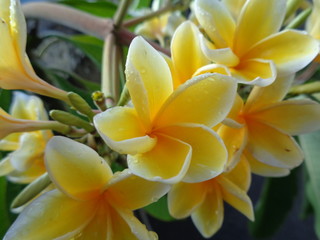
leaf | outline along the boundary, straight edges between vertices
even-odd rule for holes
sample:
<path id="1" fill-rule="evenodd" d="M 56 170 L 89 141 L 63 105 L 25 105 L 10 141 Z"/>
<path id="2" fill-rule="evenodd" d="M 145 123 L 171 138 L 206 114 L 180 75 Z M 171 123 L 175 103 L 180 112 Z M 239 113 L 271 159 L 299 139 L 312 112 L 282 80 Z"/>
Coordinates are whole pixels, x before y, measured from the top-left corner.
<path id="1" fill-rule="evenodd" d="M 4 109 L 7 113 L 8 112 L 10 105 L 11 99 L 11 95 L 12 95 L 10 90 L 0 89 L 0 99 L 1 99 L 0 103 L 0 107 Z"/>
<path id="2" fill-rule="evenodd" d="M 293 205 L 294 199 L 296 195 L 298 190 L 297 181 L 298 173 L 300 168 L 291 171 L 290 175 L 285 177 L 279 178 L 269 178 L 265 179 L 265 181 L 260 198 L 256 205 L 255 210 L 255 222 L 249 223 L 249 230 L 252 235 L 257 238 L 261 238 L 268 237 L 272 236 L 279 228 L 285 219 L 288 213 L 291 209 Z"/>
<path id="3" fill-rule="evenodd" d="M 113 3 L 109 2 L 105 0 L 88 1 L 86 0 L 60 0 L 59 3 L 64 4 L 82 11 L 101 17 L 112 18 L 117 8 L 117 6 Z"/>
<path id="4" fill-rule="evenodd" d="M 0 218 L 0 238 L 2 239 L 10 225 L 10 220 L 8 212 L 8 207 L 6 199 L 7 193 L 7 181 L 5 177 L 0 177 Z"/>
<path id="5" fill-rule="evenodd" d="M 305 162 L 307 167 L 307 171 L 309 176 L 309 182 L 308 196 L 309 200 L 312 205 L 315 212 L 315 230 L 319 239 L 320 237 L 320 204 L 319 206 L 320 200 L 320 160 L 319 162 L 320 155 L 320 151 L 319 147 L 320 141 L 320 131 L 319 131 L 308 134 L 304 134 L 299 137 L 302 148 L 305 154 Z"/>
<path id="6" fill-rule="evenodd" d="M 158 201 L 151 204 L 145 207 L 144 208 L 144 209 L 148 214 L 157 219 L 164 221 L 171 221 L 175 220 L 174 218 L 170 216 L 167 204 L 167 196 L 163 196 L 163 197 L 158 200 Z"/>

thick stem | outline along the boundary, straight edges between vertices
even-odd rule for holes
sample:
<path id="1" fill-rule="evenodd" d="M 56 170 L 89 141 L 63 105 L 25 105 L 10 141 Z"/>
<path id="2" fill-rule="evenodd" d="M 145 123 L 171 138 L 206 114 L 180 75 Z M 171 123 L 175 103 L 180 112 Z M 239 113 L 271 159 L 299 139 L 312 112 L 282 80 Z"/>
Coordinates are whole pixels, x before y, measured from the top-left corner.
<path id="1" fill-rule="evenodd" d="M 113 21 L 114 19 L 114 24 L 115 28 L 120 28 L 122 24 L 124 18 L 132 1 L 130 0 L 121 0 L 120 4 L 114 16 Z"/>

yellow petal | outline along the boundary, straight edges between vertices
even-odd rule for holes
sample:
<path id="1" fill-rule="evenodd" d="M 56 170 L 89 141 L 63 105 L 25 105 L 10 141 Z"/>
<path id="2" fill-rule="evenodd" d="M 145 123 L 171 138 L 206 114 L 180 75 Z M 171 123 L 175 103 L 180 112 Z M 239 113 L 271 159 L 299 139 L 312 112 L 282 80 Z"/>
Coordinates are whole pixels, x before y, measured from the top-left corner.
<path id="1" fill-rule="evenodd" d="M 141 37 L 137 37 L 132 42 L 129 49 L 126 66 L 126 70 L 127 86 L 133 103 L 138 113 L 146 124 L 152 119 L 168 96 L 173 92 L 173 86 L 172 79 L 169 67 L 163 57 Z"/>
<path id="2" fill-rule="evenodd" d="M 221 227 L 223 221 L 224 215 L 224 209 L 223 205 L 222 194 L 218 186 L 214 186 L 212 191 L 207 194 L 205 199 L 199 207 L 191 214 L 192 220 L 196 227 L 202 235 L 206 238 L 208 238 L 215 234 Z M 214 182 L 213 184 L 217 185 Z"/>
<path id="3" fill-rule="evenodd" d="M 320 129 L 320 105 L 313 101 L 305 99 L 305 100 L 292 99 L 273 104 L 255 113 L 252 116 L 259 121 L 264 123 L 277 129 L 280 131 L 290 135 L 295 135 L 307 133 L 313 131 Z"/>
<path id="4" fill-rule="evenodd" d="M 172 188 L 168 194 L 168 206 L 170 215 L 177 219 L 181 219 L 190 216 L 193 211 L 198 208 L 199 205 L 204 201 L 206 194 L 206 188 L 205 184 L 201 183 L 190 183 L 180 182 L 172 186 Z"/>
<path id="5" fill-rule="evenodd" d="M 177 75 L 177 79 L 181 84 L 191 78 L 197 69 L 205 65 L 209 64 L 209 60 L 206 59 L 202 52 L 200 45 L 200 41 L 199 37 L 200 33 L 197 27 L 190 21 L 186 21 L 179 26 L 175 32 L 172 39 L 171 46 L 172 57 L 174 65 L 174 69 Z"/>
<path id="6" fill-rule="evenodd" d="M 122 239 L 143 240 L 157 240 L 158 238 L 156 234 L 156 233 L 148 231 L 145 225 L 140 222 L 134 215 L 132 211 L 128 211 L 127 209 L 118 208 L 114 207 L 111 211 L 112 211 L 111 219 L 112 223 L 112 236 L 106 240 Z"/>
<path id="7" fill-rule="evenodd" d="M 268 165 L 261 162 L 254 158 L 250 152 L 248 151 L 244 151 L 244 154 L 250 165 L 252 173 L 262 176 L 269 177 L 278 177 L 287 176 L 290 172 L 290 170 L 286 168 L 281 168 Z"/>
<path id="8" fill-rule="evenodd" d="M 7 138 L 12 135 L 14 134 L 11 134 L 5 138 L 1 140 L 0 141 L 0 150 L 3 151 L 12 151 L 16 150 L 19 146 L 19 145 L 18 141 L 14 142 L 16 141 L 11 141 Z"/>
<path id="9" fill-rule="evenodd" d="M 183 179 L 184 182 L 189 182 L 191 183 L 204 181 L 215 177 L 221 173 L 224 169 L 227 159 L 227 152 L 225 146 L 219 137 L 214 131 L 209 128 L 202 125 L 194 124 L 181 124 L 173 126 L 167 127 L 158 130 L 162 133 L 180 140 L 190 145 L 192 149 L 192 156 L 190 165 L 187 173 Z"/>
<path id="10" fill-rule="evenodd" d="M 248 161 L 244 155 L 243 153 L 240 160 L 237 164 L 232 170 L 223 174 L 223 177 L 227 179 L 240 188 L 242 191 L 247 192 L 250 186 L 251 182 L 251 170 Z"/>
<path id="11" fill-rule="evenodd" d="M 153 148 L 156 143 L 156 138 L 149 137 L 146 133 L 147 129 L 145 129 L 140 120 L 135 109 L 127 107 L 115 107 L 99 114 L 94 117 L 94 123 L 97 129 L 101 136 L 104 140 L 111 148 L 120 153 L 125 154 L 134 154 L 146 152 Z"/>
<path id="12" fill-rule="evenodd" d="M 16 170 L 20 171 L 24 171 L 28 169 L 33 163 L 35 158 L 40 156 L 43 155 L 44 149 L 44 145 L 39 140 L 39 136 L 38 138 L 37 134 L 31 133 L 23 133 L 20 137 L 20 144 L 19 148 L 15 151 L 11 153 L 10 160 L 12 165 Z"/>
<path id="13" fill-rule="evenodd" d="M 277 68 L 278 74 L 283 75 L 292 74 L 302 69 L 314 59 L 319 52 L 319 43 L 305 32 L 294 30 L 286 30 L 279 33 L 272 35 L 260 42 L 248 52 L 244 58 L 248 59 L 253 58 L 259 58 L 271 60 L 274 62 Z"/>
<path id="14" fill-rule="evenodd" d="M 157 143 L 154 148 L 150 151 L 142 154 L 132 155 L 128 155 L 128 165 L 130 170 L 135 174 L 139 176 L 148 180 L 155 181 L 159 181 L 167 183 L 175 183 L 181 180 L 185 175 L 189 167 L 191 158 L 192 152 L 191 146 L 177 139 L 171 137 L 158 134 L 157 137 Z"/>
<path id="15" fill-rule="evenodd" d="M 87 225 L 95 214 L 96 208 L 96 202 L 86 202 L 73 200 L 57 190 L 53 190 L 42 195 L 25 208 L 10 228 L 4 238 L 5 240 L 14 239 L 32 239 L 36 240 L 45 239 L 56 239 L 60 237 L 64 239 L 69 239 L 81 231 L 81 229 Z"/>
<path id="16" fill-rule="evenodd" d="M 245 110 L 243 111 L 247 112 L 254 111 L 254 109 L 258 109 L 265 105 L 270 105 L 268 104 L 277 102 L 281 101 L 284 98 L 288 91 L 294 79 L 294 75 L 290 75 L 286 76 L 278 76 L 274 82 L 270 85 L 265 87 L 259 87 L 257 86 L 252 89 L 245 105 Z"/>
<path id="17" fill-rule="evenodd" d="M 58 188 L 69 196 L 75 199 L 86 200 L 95 198 L 99 196 L 104 186 L 112 176 L 112 171 L 105 161 L 91 148 L 85 145 L 64 137 L 56 136 L 49 141 L 46 149 L 45 162 L 50 178 Z"/>
<path id="18" fill-rule="evenodd" d="M 301 150 L 293 138 L 276 130 L 276 129 L 264 124 L 251 120 L 248 124 L 247 122 L 249 132 L 247 149 L 257 160 L 269 165 L 276 167 L 284 168 L 288 168 L 290 169 L 297 166 L 302 162 L 303 158 L 303 154 Z"/>
<path id="19" fill-rule="evenodd" d="M 221 187 L 222 195 L 224 200 L 247 217 L 252 221 L 254 221 L 254 215 L 252 203 L 245 191 L 244 191 L 235 184 L 226 178 L 222 176 L 220 177 L 219 177 L 217 181 L 218 181 Z"/>
<path id="20" fill-rule="evenodd" d="M 232 15 L 235 20 L 237 20 L 240 14 L 242 8 L 246 1 L 247 0 L 222 0 L 221 2 L 225 5 L 228 10 Z"/>
<path id="21" fill-rule="evenodd" d="M 14 168 L 11 163 L 10 160 L 10 155 L 7 156 L 0 161 L 0 176 L 4 176 L 8 174 L 14 170 Z"/>
<path id="22" fill-rule="evenodd" d="M 155 125 L 157 127 L 165 126 L 183 122 L 204 124 L 210 127 L 214 126 L 224 119 L 231 108 L 235 97 L 237 85 L 233 78 L 218 74 L 203 74 L 203 75 L 195 77 L 183 84 L 177 89 L 174 92 L 165 103 L 159 113 L 156 120 Z"/>
<path id="23" fill-rule="evenodd" d="M 250 0 L 245 3 L 241 11 L 238 21 L 237 29 L 235 34 L 235 38 L 234 49 L 237 55 L 240 56 L 244 55 L 254 44 L 274 33 L 278 32 L 282 24 L 286 11 L 286 0 Z"/>
<path id="24" fill-rule="evenodd" d="M 148 181 L 140 177 L 133 175 L 128 169 L 121 172 L 117 172 L 110 181 L 107 187 L 107 192 L 108 196 L 112 197 L 113 201 L 118 205 L 128 209 L 134 210 L 148 205 L 153 202 L 157 201 L 158 199 L 164 195 L 169 191 L 170 187 L 169 185 L 157 182 Z"/>
<path id="25" fill-rule="evenodd" d="M 237 67 L 230 69 L 233 77 L 235 77 L 238 81 L 240 83 L 248 84 L 252 85 L 265 86 L 270 85 L 276 78 L 276 74 L 277 74 L 275 66 L 273 62 L 268 60 L 258 59 L 250 59 L 248 60 L 242 61 Z"/>
<path id="26" fill-rule="evenodd" d="M 218 64 L 208 64 L 198 69 L 195 72 L 193 76 L 193 77 L 206 73 L 217 73 L 225 75 L 231 76 L 231 74 L 229 70 L 226 66 Z"/>
<path id="27" fill-rule="evenodd" d="M 225 145 L 228 152 L 227 170 L 227 171 L 231 169 L 237 164 L 240 159 L 240 157 L 245 146 L 247 141 L 247 135 L 246 128 L 232 128 L 225 125 L 223 125 L 218 129 L 218 134 L 222 139 Z"/>
<path id="28" fill-rule="evenodd" d="M 198 20 L 200 24 L 204 29 L 206 33 L 218 48 L 224 48 L 229 46 L 232 47 L 233 36 L 235 29 L 235 23 L 230 13 L 226 8 L 220 1 L 216 0 L 197 0 L 195 4 L 195 13 Z"/>

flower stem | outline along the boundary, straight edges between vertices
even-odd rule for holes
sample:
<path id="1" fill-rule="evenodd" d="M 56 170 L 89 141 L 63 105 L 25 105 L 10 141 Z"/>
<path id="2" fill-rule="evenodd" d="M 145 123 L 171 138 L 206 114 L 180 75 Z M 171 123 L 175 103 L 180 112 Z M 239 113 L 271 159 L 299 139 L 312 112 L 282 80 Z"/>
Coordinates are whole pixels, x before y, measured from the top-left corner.
<path id="1" fill-rule="evenodd" d="M 114 22 L 114 25 L 116 29 L 121 27 L 123 20 L 126 14 L 131 3 L 131 0 L 121 0 L 120 4 L 113 18 Z"/>

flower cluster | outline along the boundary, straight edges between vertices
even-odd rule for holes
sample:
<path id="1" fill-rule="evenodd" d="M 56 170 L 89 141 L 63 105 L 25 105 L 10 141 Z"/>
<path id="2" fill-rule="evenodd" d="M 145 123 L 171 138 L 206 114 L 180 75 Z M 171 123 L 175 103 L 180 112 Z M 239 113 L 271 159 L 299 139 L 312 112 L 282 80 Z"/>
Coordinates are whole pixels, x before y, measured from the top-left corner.
<path id="1" fill-rule="evenodd" d="M 21 213 L 4 236 L 4 240 L 23 239 L 157 239 L 157 234 L 147 229 L 134 213 L 166 195 L 168 212 L 175 219 L 190 217 L 203 238 L 210 238 L 221 228 L 224 217 L 224 201 L 254 222 L 253 204 L 248 194 L 252 173 L 267 177 L 280 177 L 290 174 L 290 170 L 300 165 L 304 158 L 303 152 L 293 136 L 320 130 L 320 106 L 315 99 L 295 98 L 288 94 L 296 78 L 296 73 L 312 63 L 319 53 L 319 1 L 314 1 L 314 9 L 306 25 L 307 31 L 286 28 L 289 3 L 285 0 L 197 0 L 181 9 L 174 5 L 153 10 L 163 14 L 138 17 L 131 22 L 144 23 L 136 28 L 136 32 L 159 42 L 149 42 L 140 36 L 133 38 L 131 32 L 123 29 L 131 23 L 121 23 L 118 12 L 126 11 L 126 4 L 121 4 L 114 18 L 115 28 L 106 32 L 103 64 L 109 64 L 102 68 L 103 86 L 120 86 L 121 78 L 121 58 L 117 49 L 130 40 L 124 68 L 125 81 L 120 100 L 113 96 L 105 96 L 100 92 L 93 92 L 92 99 L 96 106 L 96 110 L 80 95 L 60 89 L 43 80 L 36 74 L 26 53 L 26 24 L 19 0 L 3 0 L 0 4 L 0 88 L 10 90 L 23 90 L 28 92 L 15 91 L 8 113 L 0 107 L 0 148 L 5 154 L 0 163 L 0 175 L 15 183 L 29 184 L 15 199 L 11 207 Z M 57 23 L 60 10 L 67 26 L 73 26 L 72 13 L 87 19 L 91 15 L 54 4 L 47 4 L 47 9 L 57 10 Z M 62 100 L 65 108 L 49 111 L 53 120 L 49 120 L 42 99 L 29 92 Z M 93 33 L 106 20 L 92 16 L 92 24 L 74 25 L 75 29 Z M 179 16 L 186 7 L 193 13 L 179 18 L 179 25 L 167 19 L 173 16 Z M 25 8 L 29 16 L 53 19 L 48 15 Z M 165 33 L 164 28 L 172 30 L 171 34 Z M 169 49 L 163 49 L 169 43 Z"/>

